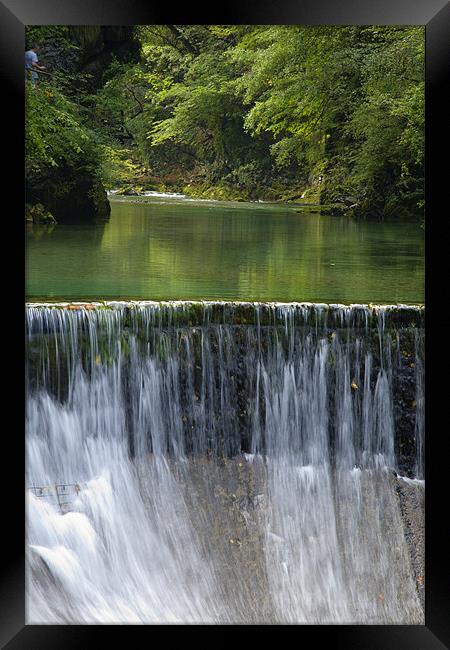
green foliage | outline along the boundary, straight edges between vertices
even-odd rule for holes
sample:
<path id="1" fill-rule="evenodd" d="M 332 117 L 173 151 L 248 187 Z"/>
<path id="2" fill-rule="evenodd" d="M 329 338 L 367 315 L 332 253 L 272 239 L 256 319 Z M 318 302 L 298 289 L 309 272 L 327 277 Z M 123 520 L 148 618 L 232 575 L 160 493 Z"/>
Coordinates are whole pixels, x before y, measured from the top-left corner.
<path id="1" fill-rule="evenodd" d="M 113 189 L 124 184 L 132 182 L 135 178 L 140 166 L 132 160 L 132 150 L 128 149 L 115 147 L 108 145 L 103 145 L 101 149 L 102 155 L 102 166 L 101 171 L 104 184 L 107 189 Z"/>
<path id="2" fill-rule="evenodd" d="M 50 168 L 65 165 L 74 165 L 89 153 L 93 153 L 93 135 L 82 122 L 76 106 L 69 100 L 54 86 L 41 82 L 34 88 L 27 81 L 26 86 L 26 170 L 29 175 L 44 174 Z"/>
<path id="3" fill-rule="evenodd" d="M 69 26 L 54 25 L 36 26 L 28 26 L 26 30 L 26 48 L 32 47 L 35 45 L 42 47 L 49 41 L 53 42 L 58 41 L 60 46 L 67 47 L 72 47 L 69 38 Z"/>
<path id="4" fill-rule="evenodd" d="M 67 72 L 27 93 L 27 168 L 32 175 L 66 162 L 72 166 L 79 158 L 94 166 L 108 188 L 128 184 L 200 188 L 203 196 L 208 188 L 221 188 L 219 194 L 256 198 L 296 196 L 317 197 L 323 202 L 351 206 L 354 216 L 422 216 L 423 208 L 424 123 L 424 31 L 422 27 L 374 26 L 343 26 L 147 25 L 136 28 L 142 56 L 138 63 L 123 63 L 113 59 L 103 76 L 101 88 L 89 89 L 89 78 Z M 90 32 L 73 44 L 67 27 L 30 28 L 29 37 L 44 42 L 56 37 L 67 59 Z"/>

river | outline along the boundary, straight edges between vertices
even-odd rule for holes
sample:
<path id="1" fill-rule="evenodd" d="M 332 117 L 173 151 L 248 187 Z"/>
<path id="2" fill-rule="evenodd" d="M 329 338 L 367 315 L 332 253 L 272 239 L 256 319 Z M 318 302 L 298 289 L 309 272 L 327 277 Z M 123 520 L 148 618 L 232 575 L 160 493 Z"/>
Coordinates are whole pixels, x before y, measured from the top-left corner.
<path id="1" fill-rule="evenodd" d="M 166 300 L 195 299 L 277 301 L 404 303 L 424 303 L 424 233 L 418 224 L 358 222 L 309 212 L 296 212 L 295 206 L 278 204 L 218 202 L 161 197 L 111 198 L 112 212 L 108 222 L 93 224 L 59 224 L 53 228 L 33 226 L 27 236 L 26 279 L 28 299 L 109 299 L 120 298 Z"/>

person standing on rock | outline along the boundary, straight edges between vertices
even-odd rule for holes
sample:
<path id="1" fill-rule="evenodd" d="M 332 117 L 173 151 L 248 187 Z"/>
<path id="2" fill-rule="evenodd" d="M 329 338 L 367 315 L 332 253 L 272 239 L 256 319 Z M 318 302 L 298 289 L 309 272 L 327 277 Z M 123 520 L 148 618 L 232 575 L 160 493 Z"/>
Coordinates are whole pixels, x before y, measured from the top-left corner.
<path id="1" fill-rule="evenodd" d="M 40 49 L 37 45 L 33 45 L 29 50 L 25 52 L 25 68 L 27 76 L 31 76 L 31 81 L 33 86 L 35 86 L 38 79 L 38 74 L 37 70 L 41 71 L 45 70 L 45 66 L 40 65 L 38 62 L 38 58 L 37 53 Z"/>

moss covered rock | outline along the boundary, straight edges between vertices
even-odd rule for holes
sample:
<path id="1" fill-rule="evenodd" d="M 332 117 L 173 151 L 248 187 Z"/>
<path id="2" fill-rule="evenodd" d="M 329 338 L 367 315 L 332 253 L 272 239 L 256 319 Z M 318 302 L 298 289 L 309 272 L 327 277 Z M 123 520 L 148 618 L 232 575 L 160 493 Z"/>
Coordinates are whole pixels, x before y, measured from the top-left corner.
<path id="1" fill-rule="evenodd" d="M 44 205 L 41 203 L 31 204 L 27 203 L 25 206 L 25 221 L 36 223 L 52 224 L 57 223 L 56 220 L 51 212 L 45 209 Z"/>

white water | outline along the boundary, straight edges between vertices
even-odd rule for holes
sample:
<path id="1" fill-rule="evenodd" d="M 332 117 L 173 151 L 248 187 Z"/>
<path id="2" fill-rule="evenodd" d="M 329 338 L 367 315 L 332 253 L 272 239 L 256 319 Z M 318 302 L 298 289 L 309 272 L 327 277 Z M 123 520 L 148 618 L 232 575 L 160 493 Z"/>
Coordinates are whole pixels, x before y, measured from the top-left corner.
<path id="1" fill-rule="evenodd" d="M 137 193 L 139 194 L 130 196 L 145 196 L 149 197 L 168 198 L 185 198 L 187 195 L 180 193 L 168 192 L 148 191 Z M 113 196 L 118 194 L 119 190 L 115 189 L 107 191 L 108 196 Z"/>
<path id="2" fill-rule="evenodd" d="M 263 314 L 255 307 L 255 325 L 236 328 L 231 322 L 212 324 L 213 315 L 205 306 L 201 322 L 192 326 L 176 323 L 185 306 L 146 304 L 127 314 L 124 304 L 109 310 L 67 310 L 35 307 L 28 309 L 27 486 L 78 485 L 61 509 L 56 498 L 36 496 L 28 489 L 27 522 L 28 559 L 27 622 L 94 623 L 181 622 L 422 623 L 422 619 L 391 470 L 396 468 L 393 376 L 400 358 L 380 327 L 379 342 L 371 346 L 369 329 L 353 330 L 354 311 L 333 313 L 333 323 L 342 322 L 343 330 L 317 330 L 317 314 L 293 312 L 289 306 L 277 306 L 270 326 L 257 326 Z M 416 454 L 423 453 L 423 425 L 416 421 L 414 432 L 420 431 Z M 422 398 L 420 381 L 416 381 L 416 397 Z"/>

